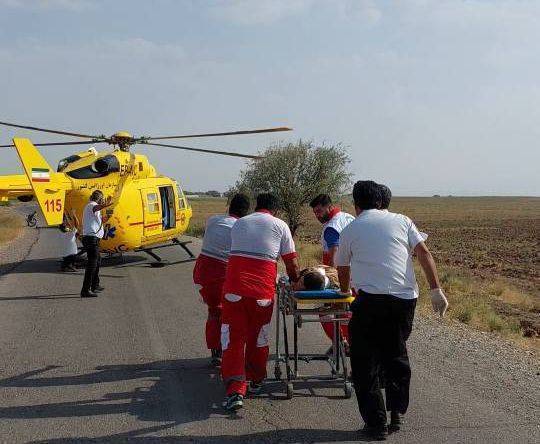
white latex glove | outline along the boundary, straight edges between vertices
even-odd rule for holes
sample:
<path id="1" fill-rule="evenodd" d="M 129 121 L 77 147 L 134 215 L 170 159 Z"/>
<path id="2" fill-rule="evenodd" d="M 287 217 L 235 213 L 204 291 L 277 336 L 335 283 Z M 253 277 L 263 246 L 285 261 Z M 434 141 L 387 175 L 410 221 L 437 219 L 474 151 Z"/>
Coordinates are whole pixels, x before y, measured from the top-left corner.
<path id="1" fill-rule="evenodd" d="M 442 317 L 443 317 L 449 305 L 447 300 L 441 288 L 436 288 L 431 290 L 430 289 L 430 294 L 433 310 L 437 313 Z"/>

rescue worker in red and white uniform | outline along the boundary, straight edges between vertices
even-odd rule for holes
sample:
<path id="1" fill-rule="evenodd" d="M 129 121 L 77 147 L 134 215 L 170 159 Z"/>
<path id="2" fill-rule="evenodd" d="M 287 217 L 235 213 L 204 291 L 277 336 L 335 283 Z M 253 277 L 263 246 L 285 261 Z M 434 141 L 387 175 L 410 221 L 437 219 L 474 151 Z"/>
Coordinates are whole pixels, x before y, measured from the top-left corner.
<path id="1" fill-rule="evenodd" d="M 249 198 L 243 194 L 236 194 L 230 202 L 228 214 L 214 215 L 207 220 L 201 253 L 197 259 L 193 273 L 193 280 L 204 302 L 208 307 L 208 315 L 205 333 L 207 346 L 211 353 L 213 364 L 219 365 L 221 358 L 221 341 L 220 341 L 223 287 L 225 280 L 226 270 L 231 244 L 231 230 L 236 221 L 248 213 L 250 206 Z"/>
<path id="2" fill-rule="evenodd" d="M 351 214 L 344 212 L 338 207 L 333 205 L 331 198 L 328 194 L 319 194 L 309 203 L 315 216 L 323 225 L 321 236 L 321 242 L 323 250 L 323 265 L 335 267 L 335 257 L 339 246 L 340 232 L 355 219 Z M 327 336 L 332 340 L 334 336 L 334 324 L 331 320 L 333 315 L 321 315 L 321 324 Z M 341 334 L 347 345 L 348 337 L 348 326 L 345 324 L 341 324 Z"/>
<path id="3" fill-rule="evenodd" d="M 221 371 L 226 387 L 227 398 L 223 407 L 231 411 L 241 408 L 250 381 L 250 393 L 257 393 L 261 390 L 262 382 L 266 376 L 266 367 L 269 351 L 268 345 L 273 307 L 277 274 L 277 261 L 282 257 L 289 277 L 293 283 L 298 280 L 299 269 L 295 247 L 289 227 L 285 222 L 275 216 L 278 209 L 278 200 L 273 194 L 263 193 L 258 196 L 255 212 L 237 221 L 231 231 L 231 249 L 224 288 L 223 311 L 221 334 L 223 357 Z"/>

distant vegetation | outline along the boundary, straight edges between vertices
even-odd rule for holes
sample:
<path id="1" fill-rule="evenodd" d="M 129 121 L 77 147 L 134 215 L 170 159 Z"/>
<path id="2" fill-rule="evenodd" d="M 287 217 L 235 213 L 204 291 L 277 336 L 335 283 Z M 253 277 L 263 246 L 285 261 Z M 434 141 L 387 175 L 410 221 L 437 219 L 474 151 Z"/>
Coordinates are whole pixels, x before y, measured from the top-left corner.
<path id="1" fill-rule="evenodd" d="M 334 197 L 343 194 L 350 183 L 351 176 L 348 166 L 350 159 L 346 150 L 341 144 L 329 145 L 324 144 L 320 145 L 300 140 L 296 143 L 278 144 L 270 147 L 263 152 L 261 158 L 252 161 L 245 170 L 241 172 L 240 178 L 229 194 L 238 191 L 253 195 L 263 192 L 270 192 L 277 196 L 281 204 L 283 217 L 286 221 L 294 235 L 301 225 L 303 209 L 314 197 L 321 193 L 326 193 Z"/>
<path id="2" fill-rule="evenodd" d="M 222 197 L 225 194 L 215 190 L 205 191 L 188 191 L 184 190 L 184 193 L 189 197 L 190 195 L 203 196 L 209 197 L 218 198 Z"/>

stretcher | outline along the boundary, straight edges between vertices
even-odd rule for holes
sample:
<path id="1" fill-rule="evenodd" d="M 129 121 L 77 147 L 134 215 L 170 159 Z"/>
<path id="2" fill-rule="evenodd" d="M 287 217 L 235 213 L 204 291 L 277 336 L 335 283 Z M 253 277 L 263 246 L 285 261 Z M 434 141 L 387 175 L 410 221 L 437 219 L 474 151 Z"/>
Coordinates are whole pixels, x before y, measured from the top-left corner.
<path id="1" fill-rule="evenodd" d="M 294 291 L 290 284 L 287 276 L 280 276 L 277 283 L 276 294 L 276 355 L 274 373 L 276 380 L 282 380 L 282 364 L 285 368 L 285 377 L 284 382 L 287 399 L 292 399 L 294 392 L 294 383 L 303 381 L 312 384 L 322 383 L 326 384 L 330 381 L 343 388 L 345 398 L 350 398 L 352 394 L 352 387 L 344 344 L 344 339 L 341 335 L 340 325 L 349 321 L 348 316 L 350 303 L 355 299 L 351 296 L 345 296 L 335 290 L 309 291 Z M 320 315 L 333 315 L 334 336 L 331 353 L 317 354 L 300 353 L 298 341 L 299 337 L 299 331 L 304 323 L 314 322 L 321 323 Z M 299 362 L 309 363 L 322 361 L 327 362 L 330 368 L 329 374 L 319 375 L 299 375 Z M 292 352 L 289 343 L 289 335 L 287 321 L 287 316 L 292 317 L 293 325 L 293 333 Z"/>

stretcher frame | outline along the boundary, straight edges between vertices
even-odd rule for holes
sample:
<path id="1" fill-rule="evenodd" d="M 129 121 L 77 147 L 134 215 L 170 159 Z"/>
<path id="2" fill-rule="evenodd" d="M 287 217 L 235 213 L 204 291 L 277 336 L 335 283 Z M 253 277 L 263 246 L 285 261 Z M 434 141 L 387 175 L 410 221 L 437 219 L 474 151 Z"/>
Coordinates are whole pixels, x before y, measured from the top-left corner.
<path id="1" fill-rule="evenodd" d="M 294 396 L 294 382 L 308 382 L 313 384 L 333 382 L 337 385 L 341 384 L 344 392 L 344 397 L 348 399 L 352 396 L 352 386 L 340 325 L 349 321 L 348 316 L 350 303 L 355 299 L 351 297 L 339 297 L 336 292 L 336 299 L 305 299 L 297 297 L 301 292 L 296 293 L 290 284 L 287 276 L 280 276 L 277 283 L 276 324 L 276 340 L 275 347 L 276 355 L 274 373 L 275 379 L 284 381 L 287 400 Z M 321 323 L 320 315 L 333 315 L 332 321 L 334 328 L 334 336 L 332 344 L 332 354 L 304 354 L 300 353 L 298 344 L 299 330 L 304 323 L 312 322 Z M 325 375 L 299 375 L 298 366 L 300 361 L 307 363 L 314 361 L 324 361 L 328 363 L 330 368 L 330 373 Z M 287 324 L 287 316 L 293 316 L 293 334 L 292 353 L 289 343 L 289 336 Z M 283 375 L 281 365 L 285 366 L 285 379 L 281 379 Z M 308 306 L 319 305 L 316 309 Z M 281 342 L 283 342 L 283 353 L 281 349 Z M 331 306 L 325 305 L 331 303 Z"/>

